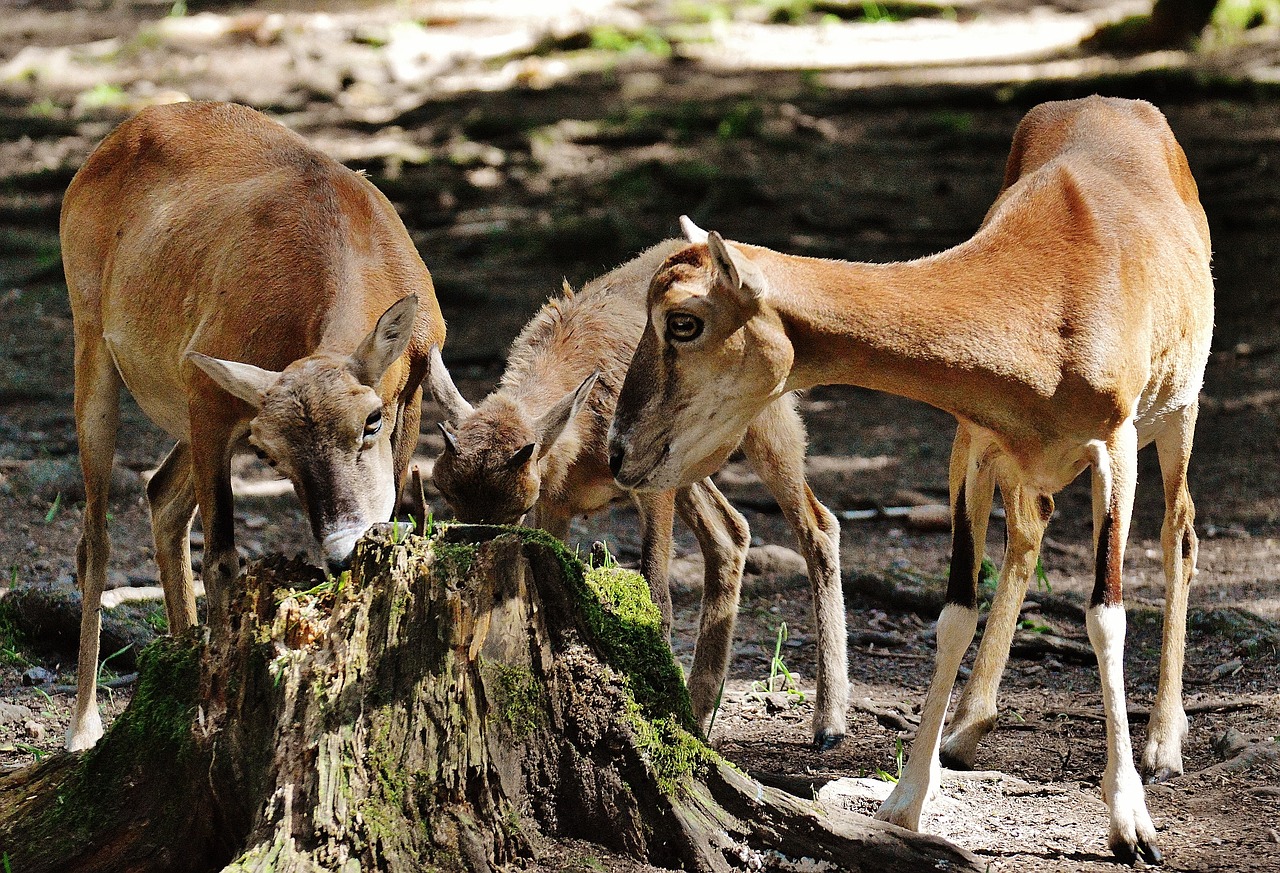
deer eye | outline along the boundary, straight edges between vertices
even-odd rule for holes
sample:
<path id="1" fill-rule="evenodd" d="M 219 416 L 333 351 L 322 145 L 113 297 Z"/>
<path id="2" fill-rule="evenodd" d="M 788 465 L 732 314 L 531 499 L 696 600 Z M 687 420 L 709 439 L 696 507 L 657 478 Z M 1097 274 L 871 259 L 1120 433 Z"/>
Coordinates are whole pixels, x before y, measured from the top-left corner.
<path id="1" fill-rule="evenodd" d="M 666 322 L 668 336 L 672 339 L 678 341 L 690 341 L 697 338 L 703 332 L 703 323 L 700 318 L 686 313 L 676 312 L 668 315 Z"/>
<path id="2" fill-rule="evenodd" d="M 364 427 L 364 434 L 365 438 L 375 436 L 381 429 L 383 417 L 381 409 L 375 409 L 367 418 Z"/>

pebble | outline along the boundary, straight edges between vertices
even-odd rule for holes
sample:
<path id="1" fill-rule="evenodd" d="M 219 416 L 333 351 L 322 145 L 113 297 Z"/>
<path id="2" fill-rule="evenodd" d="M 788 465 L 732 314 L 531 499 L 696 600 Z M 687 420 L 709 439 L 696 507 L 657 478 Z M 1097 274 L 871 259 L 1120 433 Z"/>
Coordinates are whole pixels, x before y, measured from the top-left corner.
<path id="1" fill-rule="evenodd" d="M 1280 831 L 1278 831 L 1274 828 L 1269 828 L 1267 831 L 1267 837 L 1270 842 L 1280 844 Z"/>
<path id="2" fill-rule="evenodd" d="M 28 737 L 32 739 L 39 740 L 43 739 L 45 735 L 45 728 L 43 724 L 30 719 L 27 719 L 24 724 L 25 731 Z"/>
<path id="3" fill-rule="evenodd" d="M 1224 733 L 1212 741 L 1211 747 L 1220 760 L 1227 760 L 1235 757 L 1249 745 L 1249 741 L 1234 727 L 1228 727 Z"/>
<path id="4" fill-rule="evenodd" d="M 48 684 L 54 681 L 55 677 L 51 671 L 39 666 L 33 666 L 26 670 L 22 675 L 22 685 L 27 686 L 36 686 Z"/>

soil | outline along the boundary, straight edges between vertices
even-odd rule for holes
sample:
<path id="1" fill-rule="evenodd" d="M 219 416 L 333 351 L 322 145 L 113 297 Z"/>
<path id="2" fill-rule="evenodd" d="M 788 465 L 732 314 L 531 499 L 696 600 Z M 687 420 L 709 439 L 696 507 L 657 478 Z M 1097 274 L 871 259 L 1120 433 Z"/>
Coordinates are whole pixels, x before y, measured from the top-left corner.
<path id="1" fill-rule="evenodd" d="M 958 243 L 974 231 L 998 189 L 1010 138 L 1020 116 L 1037 101 L 1096 92 L 1151 98 L 1165 111 L 1199 182 L 1215 243 L 1217 323 L 1190 475 L 1201 545 L 1188 642 L 1186 703 L 1196 708 L 1184 755 L 1188 774 L 1146 791 L 1169 871 L 1280 871 L 1280 767 L 1274 758 L 1234 772 L 1220 766 L 1214 743 L 1231 729 L 1253 741 L 1275 736 L 1280 715 L 1280 336 L 1280 104 L 1274 96 L 1276 45 L 1253 33 L 1203 52 L 1114 57 L 1083 53 L 1078 34 L 1127 11 L 1100 3 L 965 2 L 900 22 L 828 21 L 794 3 L 796 23 L 769 23 L 761 5 L 556 3 L 535 14 L 512 2 L 456 2 L 380 5 L 350 0 L 305 13 L 284 4 L 216 5 L 210 14 L 168 18 L 169 4 L 24 2 L 7 12 L 0 43 L 0 566 L 10 586 L 72 579 L 81 499 L 72 407 L 72 325 L 58 258 L 57 220 L 61 191 L 97 141 L 133 109 L 177 97 L 241 100 L 266 110 L 371 177 L 396 204 L 434 276 L 450 332 L 446 355 L 464 394 L 476 400 L 496 384 L 507 343 L 564 276 L 575 286 L 675 231 L 680 212 L 733 238 L 803 254 L 880 261 L 915 257 Z M 939 586 L 949 558 L 948 534 L 876 519 L 845 522 L 842 534 L 855 701 L 847 740 L 824 754 L 809 747 L 813 662 L 807 582 L 783 563 L 746 581 L 731 672 L 711 738 L 723 754 L 761 776 L 808 793 L 844 777 L 892 777 L 932 670 L 931 614 L 870 593 L 867 578 Z M 1105 737 L 1095 668 L 1044 651 L 1013 656 L 1002 685 L 1000 724 L 981 746 L 975 778 L 950 777 L 924 827 L 989 858 L 991 871 L 1110 870 L 1099 788 Z M 856 389 L 828 387 L 804 396 L 813 490 L 834 511 L 944 501 L 952 419 L 934 409 Z M 1125 668 L 1130 708 L 1150 707 L 1158 662 L 1163 584 L 1158 542 L 1163 509 L 1156 456 L 1145 451 L 1126 566 L 1130 624 Z M 0 701 L 28 706 L 31 715 L 0 726 L 0 764 L 11 769 L 59 749 L 73 694 L 22 687 L 21 673 L 38 665 L 73 683 L 74 655 L 0 628 Z M 1060 495 L 1043 557 L 1046 577 L 1023 610 L 1026 629 L 1085 641 L 1078 612 L 1091 580 L 1089 486 L 1078 481 Z M 168 439 L 126 398 L 112 511 L 112 586 L 156 584 L 142 480 L 168 449 Z M 289 488 L 251 457 L 236 459 L 238 540 L 244 555 L 298 550 L 309 534 Z M 749 520 L 755 544 L 793 545 L 789 530 L 738 461 L 720 479 Z M 678 530 L 676 654 L 690 662 L 698 607 L 696 546 Z M 575 541 L 605 540 L 626 561 L 639 557 L 635 514 L 622 505 L 573 526 Z M 866 48 L 880 40 L 915 46 L 928 27 L 956 50 L 934 64 L 893 64 Z M 791 39 L 851 47 L 837 67 L 818 53 L 780 59 L 734 52 L 734 45 L 780 45 Z M 639 869 L 584 844 L 543 859 L 548 869 Z M 1038 24 L 1046 40 L 983 55 L 980 29 Z M 760 695 L 784 622 L 781 656 L 803 694 Z M 428 403 L 419 451 L 424 469 L 442 448 Z M 127 682 L 105 700 L 105 716 L 118 714 L 129 694 Z M 1004 531 L 996 520 L 986 548 L 998 560 Z M 833 800 L 870 812 L 873 800 Z M 1145 736 L 1142 716 L 1133 719 L 1136 746 Z"/>

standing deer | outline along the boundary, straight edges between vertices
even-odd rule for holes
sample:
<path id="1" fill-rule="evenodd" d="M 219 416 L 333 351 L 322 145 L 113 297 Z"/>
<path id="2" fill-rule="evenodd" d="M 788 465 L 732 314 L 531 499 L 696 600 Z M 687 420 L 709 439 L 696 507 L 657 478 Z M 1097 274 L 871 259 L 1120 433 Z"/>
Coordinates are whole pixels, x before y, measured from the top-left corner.
<path id="1" fill-rule="evenodd" d="M 545 305 L 514 342 L 499 388 L 474 409 L 456 389 L 437 351 L 433 353 L 428 385 L 448 417 L 441 425 L 446 447 L 433 469 L 433 480 L 461 521 L 513 523 L 535 509 L 537 525 L 563 540 L 573 516 L 593 513 L 618 497 L 631 497 L 640 512 L 642 532 L 641 568 L 669 633 L 672 614 L 667 580 L 674 512 L 693 530 L 707 566 L 702 611 L 689 688 L 694 714 L 705 734 L 727 670 L 749 536 L 746 523 L 708 478 L 700 477 L 685 487 L 633 494 L 615 484 L 608 465 L 607 430 L 625 371 L 644 326 L 646 290 L 657 267 L 684 244 L 667 240 L 574 293 L 566 286 L 564 296 Z M 747 428 L 742 447 L 795 531 L 810 570 L 819 628 L 818 692 L 814 718 L 815 745 L 827 749 L 844 737 L 847 702 L 847 649 L 839 571 L 839 531 L 837 519 L 815 499 L 804 478 L 805 432 L 791 396 L 782 396 L 759 412 Z"/>
<path id="2" fill-rule="evenodd" d="M 367 180 L 310 147 L 302 138 L 253 110 L 232 104 L 188 103 L 150 108 L 123 123 L 98 146 L 67 190 L 61 213 L 62 254 L 74 320 L 76 421 L 86 498 L 77 574 L 83 594 L 77 701 L 66 743 L 71 751 L 92 747 L 103 732 L 95 700 L 101 600 L 110 546 L 106 530 L 106 504 L 119 417 L 118 390 L 125 385 L 147 416 L 178 440 L 146 487 L 169 627 L 175 634 L 197 622 L 188 532 L 198 507 L 205 533 L 203 576 L 215 638 L 226 631 L 230 587 L 238 571 L 230 477 L 230 457 L 245 442 L 293 482 L 327 563 L 340 568 L 369 524 L 389 519 L 419 430 L 421 390 L 430 347 L 443 341 L 444 327 L 429 275 L 391 204 Z"/>
<path id="3" fill-rule="evenodd" d="M 1155 441 L 1163 471 L 1166 512 L 1162 536 L 1166 582 L 1166 614 L 1159 683 L 1141 766 L 1150 780 L 1182 772 L 1181 745 L 1188 727 L 1181 698 L 1187 595 L 1198 551 L 1186 474 L 1214 316 L 1208 228 L 1184 154 L 1159 111 L 1145 102 L 1097 98 L 1040 105 L 1027 114 L 1015 134 L 1001 193 L 973 238 L 945 252 L 911 262 L 875 265 L 803 258 L 726 242 L 717 234 L 668 258 L 649 288 L 649 319 L 620 396 L 610 438 L 611 461 L 620 486 L 644 491 L 673 488 L 707 474 L 706 458 L 722 455 L 759 411 L 787 392 L 823 383 L 853 384 L 921 400 L 954 414 L 959 423 L 949 467 L 954 540 L 946 604 L 939 619 L 937 663 L 909 764 L 878 817 L 914 829 L 940 780 L 939 743 L 953 682 L 977 624 L 977 582 L 994 486 L 999 485 L 1007 512 L 1008 542 L 996 595 L 975 667 L 948 740 L 948 752 L 963 761 L 995 720 L 995 695 L 1019 610 L 1058 491 L 1089 466 L 1092 470 L 1097 577 L 1085 623 L 1098 660 L 1107 726 L 1107 762 L 1101 788 L 1110 812 L 1110 847 L 1121 857 L 1161 858 L 1131 750 L 1122 668 L 1125 625 L 1120 572 L 1133 502 L 1138 448 Z"/>

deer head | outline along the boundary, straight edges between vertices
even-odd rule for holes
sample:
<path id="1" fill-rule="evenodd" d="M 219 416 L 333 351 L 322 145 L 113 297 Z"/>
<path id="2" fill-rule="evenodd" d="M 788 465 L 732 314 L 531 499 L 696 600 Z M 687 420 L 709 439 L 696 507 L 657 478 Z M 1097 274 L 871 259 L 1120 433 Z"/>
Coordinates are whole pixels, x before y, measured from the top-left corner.
<path id="1" fill-rule="evenodd" d="M 428 383 L 433 395 L 446 411 L 446 420 L 440 424 L 446 447 L 433 468 L 433 481 L 460 521 L 471 523 L 517 524 L 536 504 L 540 495 L 543 461 L 585 404 L 599 374 L 594 372 L 535 419 L 522 405 L 497 392 L 474 408 L 464 399 L 452 381 L 437 348 L 432 350 Z"/>
<path id="2" fill-rule="evenodd" d="M 693 244 L 668 257 L 651 282 L 648 297 L 648 321 L 629 367 L 610 430 L 610 466 L 620 487 L 638 490 L 661 490 L 690 484 L 716 471 L 740 442 L 749 423 L 767 404 L 781 395 L 794 356 L 780 320 L 768 304 L 769 282 L 745 249 L 697 228 L 685 217 L 680 224 Z"/>
<path id="3" fill-rule="evenodd" d="M 380 381 L 392 363 L 404 353 L 410 341 L 418 303 L 417 295 L 409 295 L 390 307 L 349 357 L 318 353 L 295 361 L 280 372 L 191 352 L 187 358 L 225 390 L 256 410 L 249 422 L 248 440 L 255 452 L 292 482 L 308 515 L 314 537 L 332 571 L 347 566 L 356 541 L 372 524 L 390 519 L 397 499 L 391 436 L 398 422 L 395 398 L 389 391 L 385 399 L 378 391 Z"/>

